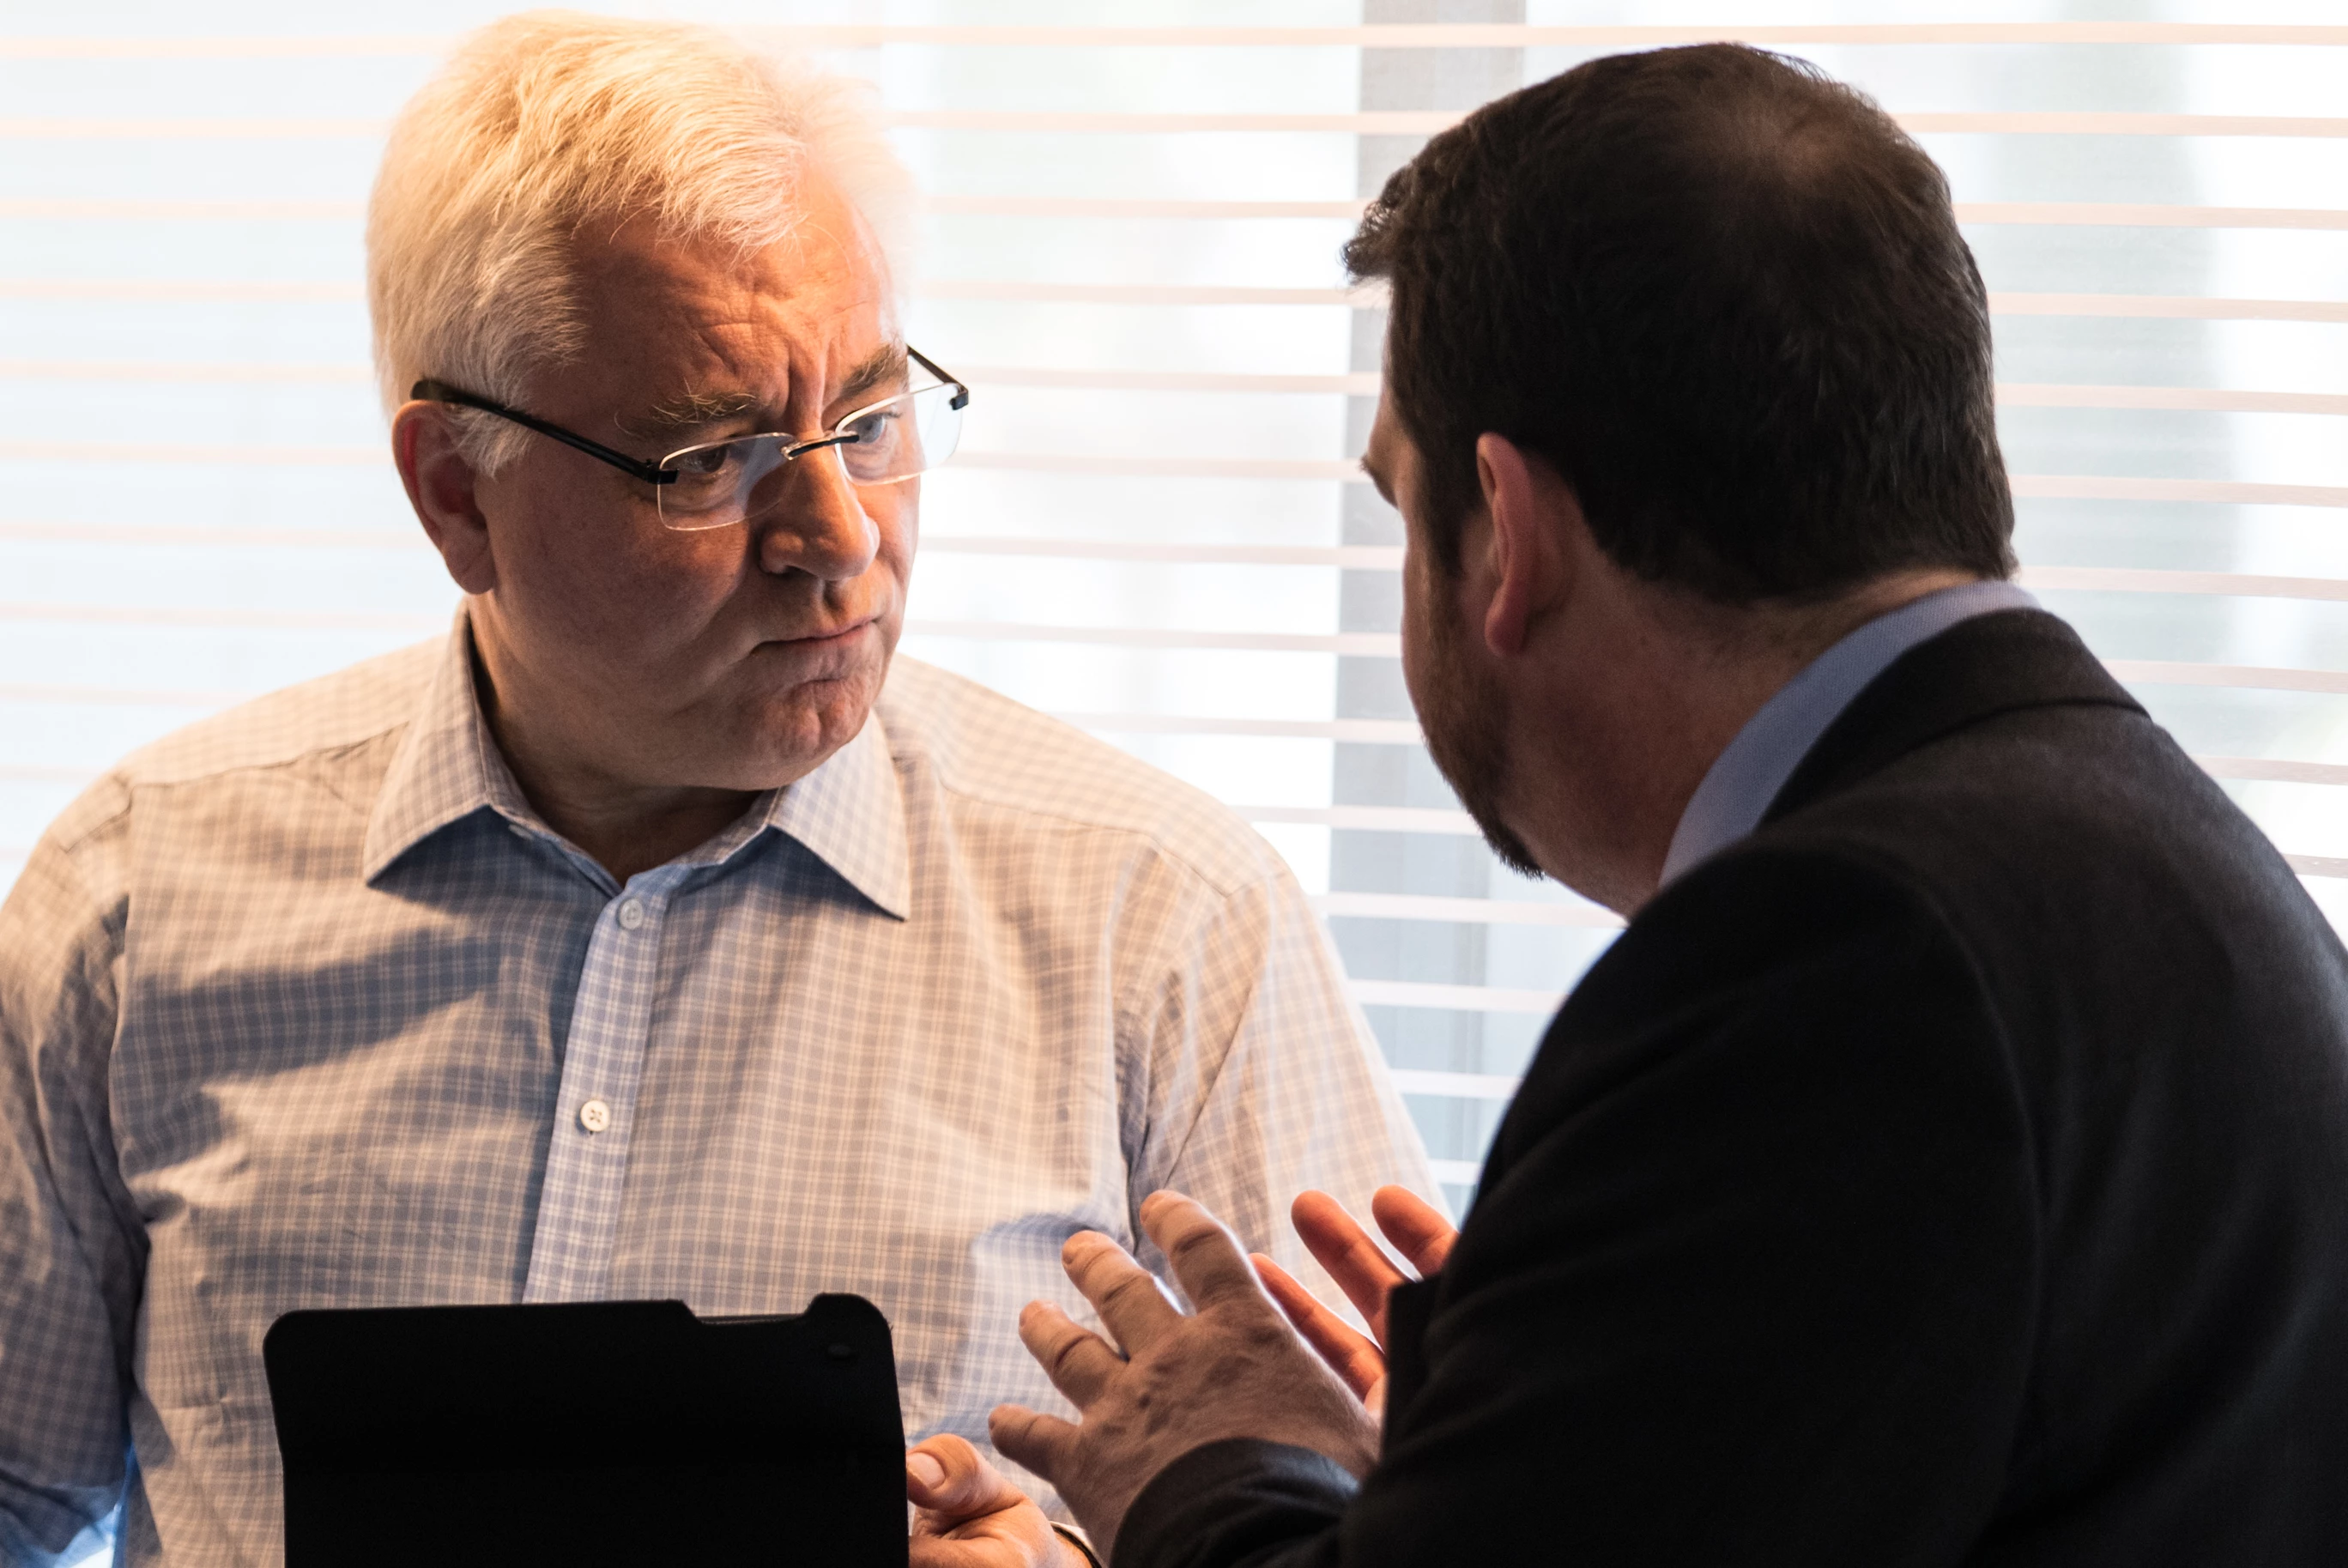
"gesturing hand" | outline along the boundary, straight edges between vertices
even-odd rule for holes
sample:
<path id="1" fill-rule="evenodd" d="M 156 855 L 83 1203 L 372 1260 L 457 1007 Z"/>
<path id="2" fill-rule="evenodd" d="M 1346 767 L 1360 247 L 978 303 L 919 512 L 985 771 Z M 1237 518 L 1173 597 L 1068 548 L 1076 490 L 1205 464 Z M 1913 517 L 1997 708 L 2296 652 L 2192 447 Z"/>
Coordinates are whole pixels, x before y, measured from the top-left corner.
<path id="1" fill-rule="evenodd" d="M 1081 1233 L 1064 1245 L 1063 1265 L 1124 1353 L 1045 1303 L 1031 1303 L 1020 1316 L 1021 1339 L 1083 1417 L 1076 1425 L 1016 1406 L 998 1406 L 991 1418 L 992 1439 L 1004 1455 L 1050 1480 L 1107 1555 L 1135 1497 L 1160 1470 L 1194 1449 L 1228 1438 L 1254 1438 L 1314 1449 L 1359 1476 L 1375 1458 L 1376 1426 L 1363 1405 L 1298 1337 L 1263 1291 L 1233 1237 L 1202 1206 L 1178 1193 L 1160 1191 L 1143 1202 L 1139 1219 L 1196 1308 L 1189 1316 L 1176 1309 L 1153 1277 L 1110 1239 Z"/>
<path id="2" fill-rule="evenodd" d="M 970 1443 L 957 1436 L 942 1435 L 927 1439 L 906 1454 L 907 1493 L 918 1508 L 909 1544 L 909 1568 L 1080 1568 L 1081 1558 L 1058 1537 L 1040 1508 L 988 1463 Z"/>
<path id="3" fill-rule="evenodd" d="M 1406 1279 L 1342 1205 L 1326 1193 L 1308 1190 L 1293 1202 L 1291 1217 L 1301 1238 L 1369 1325 L 1373 1337 L 1364 1337 L 1267 1256 L 1254 1253 L 1253 1263 L 1274 1300 L 1303 1336 L 1374 1413 L 1382 1413 L 1385 1390 L 1387 1295 Z M 1388 1185 L 1374 1194 L 1371 1211 L 1379 1229 L 1424 1277 L 1440 1270 L 1457 1234 L 1440 1212 L 1404 1187 Z"/>

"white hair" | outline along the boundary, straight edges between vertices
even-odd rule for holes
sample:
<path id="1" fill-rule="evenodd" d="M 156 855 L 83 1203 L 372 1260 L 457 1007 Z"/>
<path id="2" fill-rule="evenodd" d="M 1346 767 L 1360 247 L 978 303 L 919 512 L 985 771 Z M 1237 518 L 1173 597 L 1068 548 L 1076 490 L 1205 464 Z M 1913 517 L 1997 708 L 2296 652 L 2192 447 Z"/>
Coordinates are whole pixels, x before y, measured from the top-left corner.
<path id="1" fill-rule="evenodd" d="M 705 27 L 541 10 L 510 15 L 472 34 L 395 122 L 367 213 L 368 289 L 376 366 L 386 410 L 399 407 L 417 380 L 431 377 L 509 405 L 522 402 L 534 372 L 577 357 L 588 339 L 572 262 L 573 238 L 582 230 L 650 218 L 663 237 L 756 251 L 788 236 L 800 219 L 799 181 L 809 169 L 829 181 L 861 214 L 901 279 L 911 220 L 911 181 L 883 137 L 870 88 Z M 502 467 L 528 437 L 518 426 L 454 407 L 465 454 L 487 473 Z"/>

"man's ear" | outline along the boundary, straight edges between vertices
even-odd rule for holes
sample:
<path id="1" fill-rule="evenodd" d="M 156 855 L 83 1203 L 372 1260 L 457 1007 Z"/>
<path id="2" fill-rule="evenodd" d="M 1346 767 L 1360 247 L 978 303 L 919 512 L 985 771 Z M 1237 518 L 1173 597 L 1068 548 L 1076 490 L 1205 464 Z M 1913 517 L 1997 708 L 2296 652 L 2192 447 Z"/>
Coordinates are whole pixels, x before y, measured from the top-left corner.
<path id="1" fill-rule="evenodd" d="M 458 444 L 456 429 L 443 404 L 412 400 L 399 408 L 393 418 L 391 432 L 395 462 L 414 510 L 453 581 L 468 594 L 486 593 L 497 585 L 497 572 L 489 533 L 476 495 L 479 475 Z"/>
<path id="2" fill-rule="evenodd" d="M 1478 438 L 1476 451 L 1478 475 L 1488 526 L 1483 571 L 1492 589 L 1484 621 L 1484 637 L 1492 654 L 1505 657 L 1523 652 L 1536 624 L 1569 591 L 1569 562 L 1561 545 L 1560 528 L 1580 521 L 1579 503 L 1553 469 L 1502 436 L 1488 432 Z"/>

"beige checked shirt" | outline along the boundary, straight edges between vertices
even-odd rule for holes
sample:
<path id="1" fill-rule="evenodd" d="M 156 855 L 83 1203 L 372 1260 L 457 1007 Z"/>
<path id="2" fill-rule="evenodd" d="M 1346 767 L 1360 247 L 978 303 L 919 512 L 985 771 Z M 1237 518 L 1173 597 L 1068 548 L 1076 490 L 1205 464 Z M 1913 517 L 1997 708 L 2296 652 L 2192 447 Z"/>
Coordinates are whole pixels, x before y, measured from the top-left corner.
<path id="1" fill-rule="evenodd" d="M 1056 1398 L 1014 1338 L 1016 1311 L 1038 1295 L 1080 1309 L 1056 1262 L 1064 1237 L 1094 1227 L 1132 1243 L 1138 1200 L 1170 1184 L 1209 1202 L 1251 1243 L 1303 1268 L 1283 1214 L 1295 1191 L 1321 1185 L 1356 1205 L 1389 1180 L 1437 1195 L 1421 1148 L 1298 887 L 1263 841 L 1208 799 L 1074 731 L 956 677 L 901 658 L 859 738 L 696 851 L 620 885 L 542 823 L 522 799 L 479 715 L 462 619 L 454 635 L 236 709 L 137 754 L 68 810 L 41 841 L 0 914 L 0 1563 L 42 1563 L 122 1501 L 122 1563 L 191 1568 L 280 1561 L 280 1476 L 259 1345 L 276 1315 L 301 1307 L 673 1296 L 711 1315 L 794 1311 L 826 1289 L 867 1295 L 892 1321 L 908 1435 L 955 1430 L 980 1441 L 993 1404 Z"/>

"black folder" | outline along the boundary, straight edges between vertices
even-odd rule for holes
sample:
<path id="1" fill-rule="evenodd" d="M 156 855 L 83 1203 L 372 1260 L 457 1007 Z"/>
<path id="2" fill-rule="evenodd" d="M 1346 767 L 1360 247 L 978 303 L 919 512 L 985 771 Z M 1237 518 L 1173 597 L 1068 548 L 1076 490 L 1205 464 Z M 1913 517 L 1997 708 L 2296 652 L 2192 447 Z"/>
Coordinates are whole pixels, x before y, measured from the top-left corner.
<path id="1" fill-rule="evenodd" d="M 871 1304 L 856 1295 L 820 1295 L 798 1316 L 701 1319 L 676 1301 L 304 1311 L 279 1317 L 263 1346 L 284 1472 L 286 1568 L 514 1568 L 558 1562 L 567 1568 L 668 1563 L 903 1565 L 907 1554 L 902 1431 L 888 1323 Z"/>

